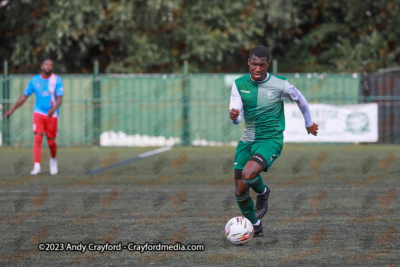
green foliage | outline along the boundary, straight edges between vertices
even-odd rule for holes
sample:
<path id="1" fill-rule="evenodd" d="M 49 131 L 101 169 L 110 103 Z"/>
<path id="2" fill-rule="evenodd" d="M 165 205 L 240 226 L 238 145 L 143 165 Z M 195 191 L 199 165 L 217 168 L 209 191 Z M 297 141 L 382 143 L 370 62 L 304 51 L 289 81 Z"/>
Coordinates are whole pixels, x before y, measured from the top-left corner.
<path id="1" fill-rule="evenodd" d="M 117 73 L 181 72 L 183 60 L 189 59 L 189 72 L 247 72 L 247 55 L 252 46 L 259 44 L 267 46 L 272 51 L 272 57 L 279 60 L 279 72 L 350 72 L 361 71 L 364 64 L 369 71 L 397 65 L 400 58 L 400 49 L 397 44 L 400 38 L 399 19 L 395 16 L 399 9 L 398 1 L 329 1 L 283 0 L 279 1 L 259 0 L 236 1 L 152 0 L 91 1 L 67 0 L 50 1 L 46 0 L 36 1 L 32 0 L 16 1 L 5 0 L 0 6 L 1 36 L 0 57 L 9 61 L 11 73 L 37 73 L 41 57 L 50 56 L 57 60 L 56 71 L 63 73 L 92 73 L 94 60 L 100 60 L 100 72 Z"/>

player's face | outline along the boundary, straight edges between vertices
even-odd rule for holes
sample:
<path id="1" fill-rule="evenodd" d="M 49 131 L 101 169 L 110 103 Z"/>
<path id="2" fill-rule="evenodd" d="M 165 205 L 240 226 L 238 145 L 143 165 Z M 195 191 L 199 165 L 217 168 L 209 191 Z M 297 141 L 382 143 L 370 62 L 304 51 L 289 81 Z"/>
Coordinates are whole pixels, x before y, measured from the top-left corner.
<path id="1" fill-rule="evenodd" d="M 51 74 L 53 70 L 53 61 L 51 60 L 45 60 L 42 65 L 41 68 L 42 72 L 47 76 Z"/>
<path id="2" fill-rule="evenodd" d="M 251 78 L 256 81 L 264 81 L 267 75 L 267 69 L 269 65 L 267 58 L 267 57 L 260 58 L 253 55 L 249 60 L 248 58 L 249 71 L 251 75 Z"/>

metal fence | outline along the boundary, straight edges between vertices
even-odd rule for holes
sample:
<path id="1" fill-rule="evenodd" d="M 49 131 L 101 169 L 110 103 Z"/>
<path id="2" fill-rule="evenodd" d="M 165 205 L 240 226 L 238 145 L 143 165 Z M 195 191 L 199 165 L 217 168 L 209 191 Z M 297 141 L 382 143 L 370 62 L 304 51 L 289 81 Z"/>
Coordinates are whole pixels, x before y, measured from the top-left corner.
<path id="1" fill-rule="evenodd" d="M 379 143 L 400 143 L 400 75 L 386 74 L 370 74 L 364 73 L 361 80 L 360 93 L 363 97 L 362 102 L 374 102 L 378 104 L 379 135 Z"/>
<path id="2" fill-rule="evenodd" d="M 244 124 L 239 127 L 230 123 L 228 108 L 232 83 L 240 74 L 130 75 L 98 75 L 61 75 L 64 87 L 64 96 L 59 118 L 58 144 L 62 146 L 81 147 L 100 144 L 118 146 L 138 146 L 174 144 L 195 145 L 228 145 L 239 140 L 242 133 Z M 322 103 L 338 105 L 354 104 L 367 101 L 360 89 L 360 74 L 283 74 L 294 85 L 302 91 L 309 103 Z M 32 113 L 35 99 L 32 95 L 26 103 L 15 112 L 10 119 L 4 120 L 4 111 L 9 109 L 23 92 L 32 76 L 16 75 L 3 75 L 0 91 L 1 101 L 1 119 L 0 128 L 3 146 L 10 145 L 15 147 L 32 146 L 33 141 L 32 128 Z M 380 115 L 380 127 L 391 127 L 393 121 L 385 122 L 386 117 Z M 398 106 L 399 99 L 391 99 L 388 103 L 389 107 Z M 399 137 L 393 138 L 382 142 L 399 142 Z M 396 123 L 396 108 L 391 114 Z M 370 102 L 374 101 L 373 96 L 368 96 Z"/>

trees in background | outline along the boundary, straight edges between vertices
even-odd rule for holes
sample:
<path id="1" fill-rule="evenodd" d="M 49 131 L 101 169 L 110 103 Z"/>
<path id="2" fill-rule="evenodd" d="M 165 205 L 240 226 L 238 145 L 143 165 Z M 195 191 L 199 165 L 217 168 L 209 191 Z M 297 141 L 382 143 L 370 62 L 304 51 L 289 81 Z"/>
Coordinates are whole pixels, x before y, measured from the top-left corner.
<path id="1" fill-rule="evenodd" d="M 94 60 L 99 60 L 101 72 L 116 73 L 181 73 L 183 60 L 189 59 L 190 72 L 226 73 L 247 71 L 246 58 L 251 47 L 258 44 L 266 45 L 272 51 L 272 57 L 278 59 L 280 72 L 360 72 L 363 65 L 371 71 L 384 67 L 397 66 L 400 58 L 400 48 L 397 44 L 400 39 L 400 22 L 395 15 L 399 9 L 399 3 L 395 1 L 334 1 L 322 0 L 314 1 L 296 0 L 266 1 L 258 0 L 250 1 L 158 0 L 84 1 L 77 0 L 41 1 L 27 0 L 15 1 L 5 0 L 0 3 L 1 34 L 0 58 L 9 61 L 10 73 L 36 73 L 42 57 L 49 56 L 56 60 L 57 73 L 92 73 Z"/>

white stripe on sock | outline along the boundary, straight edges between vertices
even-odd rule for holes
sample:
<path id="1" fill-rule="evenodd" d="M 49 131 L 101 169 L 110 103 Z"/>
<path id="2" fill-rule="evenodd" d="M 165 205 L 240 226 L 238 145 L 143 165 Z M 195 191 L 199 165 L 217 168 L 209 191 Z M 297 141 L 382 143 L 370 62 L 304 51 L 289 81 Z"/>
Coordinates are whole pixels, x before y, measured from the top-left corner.
<path id="1" fill-rule="evenodd" d="M 265 193 L 267 191 L 266 187 L 264 191 L 262 194 L 258 194 L 256 195 L 261 195 Z"/>

